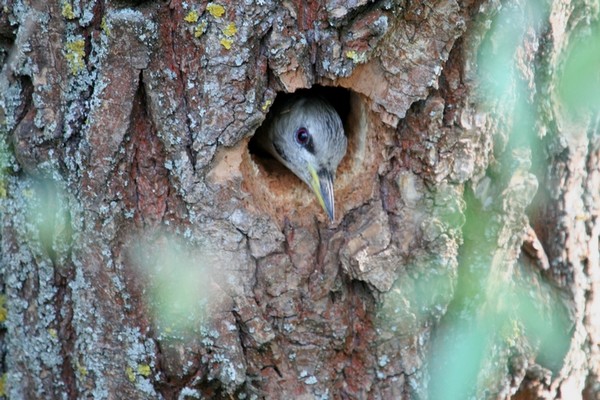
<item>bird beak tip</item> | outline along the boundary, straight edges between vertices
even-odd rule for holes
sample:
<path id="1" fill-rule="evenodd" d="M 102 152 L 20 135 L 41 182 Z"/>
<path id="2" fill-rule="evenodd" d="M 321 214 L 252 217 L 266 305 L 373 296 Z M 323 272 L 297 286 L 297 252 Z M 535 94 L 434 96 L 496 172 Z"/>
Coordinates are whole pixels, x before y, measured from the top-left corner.
<path id="1" fill-rule="evenodd" d="M 312 179 L 311 185 L 323 209 L 328 216 L 331 222 L 334 222 L 335 218 L 335 208 L 333 182 L 333 176 L 328 170 L 322 170 L 315 172 L 311 171 Z"/>
<path id="2" fill-rule="evenodd" d="M 323 197 L 324 201 L 321 205 L 324 210 L 329 218 L 330 222 L 334 222 L 335 218 L 335 210 L 332 204 L 327 201 L 327 197 Z"/>
<path id="3" fill-rule="evenodd" d="M 321 205 L 323 209 L 326 213 L 330 220 L 330 222 L 334 222 L 335 218 L 335 210 L 334 203 L 333 192 L 330 193 L 323 189 L 323 185 L 322 188 L 321 193 L 318 193 L 317 196 Z"/>
<path id="4" fill-rule="evenodd" d="M 328 210 L 328 215 L 330 219 L 330 222 L 334 222 L 335 221 L 335 217 L 334 210 Z"/>

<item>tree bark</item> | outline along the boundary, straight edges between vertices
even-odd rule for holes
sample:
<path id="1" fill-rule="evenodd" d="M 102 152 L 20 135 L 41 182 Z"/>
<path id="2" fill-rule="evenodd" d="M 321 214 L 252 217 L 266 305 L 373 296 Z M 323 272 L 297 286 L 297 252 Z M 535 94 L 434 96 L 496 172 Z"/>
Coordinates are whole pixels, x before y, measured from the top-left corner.
<path id="1" fill-rule="evenodd" d="M 0 285 L 0 394 L 12 399 L 77 398 L 460 399 L 600 399 L 600 145 L 598 53 L 588 42 L 598 39 L 598 0 L 526 1 L 283 1 L 207 1 L 3 0 L 0 15 L 0 198 L 1 234 Z M 330 99 L 343 119 L 350 147 L 336 175 L 336 221 L 330 223 L 307 187 L 283 167 L 253 149 L 251 139 L 279 94 L 311 89 Z"/>

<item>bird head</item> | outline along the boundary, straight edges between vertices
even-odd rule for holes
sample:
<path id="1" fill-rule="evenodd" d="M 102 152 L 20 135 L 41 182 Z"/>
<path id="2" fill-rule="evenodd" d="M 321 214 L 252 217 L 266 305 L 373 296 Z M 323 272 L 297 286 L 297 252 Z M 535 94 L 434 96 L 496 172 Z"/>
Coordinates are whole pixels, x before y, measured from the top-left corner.
<path id="1" fill-rule="evenodd" d="M 324 99 L 317 97 L 293 97 L 276 112 L 263 140 L 269 142 L 263 144 L 265 148 L 312 189 L 322 207 L 333 222 L 335 216 L 335 206 L 333 185 L 337 168 L 346 152 L 347 142 L 340 117 L 333 107 Z"/>

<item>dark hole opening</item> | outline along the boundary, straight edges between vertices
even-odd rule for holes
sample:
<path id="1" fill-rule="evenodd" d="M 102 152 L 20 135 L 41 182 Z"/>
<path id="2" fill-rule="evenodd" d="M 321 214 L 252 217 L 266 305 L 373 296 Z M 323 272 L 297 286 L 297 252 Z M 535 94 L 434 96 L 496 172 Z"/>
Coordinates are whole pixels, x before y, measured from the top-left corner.
<path id="1" fill-rule="evenodd" d="M 263 123 L 264 126 L 269 122 L 273 115 L 274 110 L 278 109 L 278 105 L 286 100 L 290 97 L 300 94 L 312 95 L 316 95 L 326 99 L 335 108 L 341 119 L 344 125 L 344 131 L 347 137 L 348 135 L 347 122 L 350 111 L 350 91 L 344 88 L 316 85 L 308 89 L 299 89 L 293 93 L 279 92 L 276 97 Z M 255 156 L 255 161 L 260 161 L 260 159 L 272 159 L 271 155 L 262 150 L 255 139 L 255 135 L 250 141 L 248 145 L 249 152 Z M 259 131 L 263 125 L 256 130 Z"/>
<path id="2" fill-rule="evenodd" d="M 373 160 L 374 154 L 371 149 L 372 142 L 367 141 L 370 121 L 365 96 L 346 88 L 315 85 L 309 89 L 300 89 L 291 94 L 279 92 L 269 110 L 262 125 L 257 130 L 248 143 L 248 151 L 245 155 L 248 162 L 243 170 L 244 174 L 244 182 L 249 192 L 253 194 L 257 207 L 264 210 L 279 220 L 281 215 L 292 215 L 301 216 L 316 213 L 326 218 L 310 187 L 306 185 L 281 163 L 261 148 L 257 139 L 271 122 L 275 114 L 282 111 L 282 107 L 290 96 L 306 94 L 312 96 L 319 96 L 325 99 L 337 110 L 344 127 L 344 132 L 348 140 L 347 152 L 337 168 L 334 184 L 336 195 L 336 214 L 341 215 L 360 204 L 372 193 L 371 176 L 376 171 Z M 312 211 L 308 214 L 304 213 L 308 209 Z"/>

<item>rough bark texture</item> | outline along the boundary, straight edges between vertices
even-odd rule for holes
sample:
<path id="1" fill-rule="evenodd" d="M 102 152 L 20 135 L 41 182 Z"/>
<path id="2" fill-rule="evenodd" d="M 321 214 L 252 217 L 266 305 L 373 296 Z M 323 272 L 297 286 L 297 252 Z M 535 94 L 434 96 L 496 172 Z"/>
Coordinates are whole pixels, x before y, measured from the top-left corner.
<path id="1" fill-rule="evenodd" d="M 0 138 L 1 288 L 0 315 L 1 393 L 12 399 L 55 398 L 307 398 L 440 399 L 445 398 L 600 399 L 600 125 L 597 109 L 566 113 L 557 90 L 570 45 L 598 23 L 597 0 L 527 1 L 229 1 L 3 0 L 0 12 Z M 279 93 L 318 86 L 332 97 L 344 117 L 350 147 L 336 177 L 337 220 L 330 225 L 309 190 L 287 170 L 249 150 L 249 141 Z M 444 378 L 460 367 L 463 349 L 480 354 L 463 373 L 471 378 L 468 388 L 453 388 Z M 194 306 L 180 308 L 178 293 L 189 291 Z M 521 318 L 523 308 L 538 319 Z"/>

